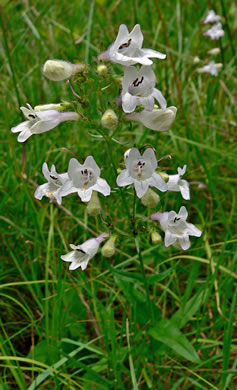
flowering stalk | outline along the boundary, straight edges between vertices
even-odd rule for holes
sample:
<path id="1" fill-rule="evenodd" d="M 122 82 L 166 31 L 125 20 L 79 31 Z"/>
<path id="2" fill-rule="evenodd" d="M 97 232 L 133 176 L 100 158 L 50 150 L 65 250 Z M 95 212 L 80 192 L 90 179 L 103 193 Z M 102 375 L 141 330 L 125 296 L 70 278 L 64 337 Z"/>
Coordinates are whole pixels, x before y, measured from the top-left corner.
<path id="1" fill-rule="evenodd" d="M 135 239 L 135 243 L 138 256 L 140 263 L 141 271 L 143 276 L 145 291 L 146 289 L 146 294 L 147 302 L 148 306 L 150 309 L 152 324 L 154 324 L 154 313 L 152 303 L 150 298 L 149 291 L 146 274 L 145 272 L 143 260 L 142 255 L 140 250 L 139 241 L 139 237 L 136 237 Z"/>

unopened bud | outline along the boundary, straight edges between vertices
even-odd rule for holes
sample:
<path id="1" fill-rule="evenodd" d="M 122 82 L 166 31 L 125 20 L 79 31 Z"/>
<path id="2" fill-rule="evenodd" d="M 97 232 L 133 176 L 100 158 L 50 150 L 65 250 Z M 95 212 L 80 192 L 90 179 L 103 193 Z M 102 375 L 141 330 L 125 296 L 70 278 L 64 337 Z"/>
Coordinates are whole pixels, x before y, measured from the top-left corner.
<path id="1" fill-rule="evenodd" d="M 116 114 L 112 109 L 107 109 L 109 110 L 106 110 L 101 119 L 102 126 L 106 128 L 111 129 L 116 126 L 117 126 L 118 122 L 118 118 Z"/>
<path id="2" fill-rule="evenodd" d="M 168 182 L 169 178 L 169 175 L 165 172 L 160 172 L 162 171 L 158 172 L 162 178 L 163 178 L 165 182 Z"/>
<path id="3" fill-rule="evenodd" d="M 160 199 L 159 195 L 150 188 L 149 187 L 145 194 L 141 199 L 142 204 L 147 207 L 151 208 L 155 208 L 160 201 Z"/>
<path id="4" fill-rule="evenodd" d="M 60 81 L 67 80 L 73 75 L 79 72 L 81 72 L 85 69 L 86 65 L 82 64 L 73 64 L 69 62 L 61 60 L 47 60 L 43 66 L 43 69 L 42 69 L 44 76 L 53 81 Z"/>
<path id="5" fill-rule="evenodd" d="M 112 257 L 115 253 L 115 242 L 117 237 L 116 235 L 112 235 L 108 241 L 105 244 L 102 248 L 101 252 L 103 256 L 108 258 Z"/>
<path id="6" fill-rule="evenodd" d="M 97 67 L 97 71 L 100 76 L 105 76 L 107 74 L 108 70 L 107 66 L 103 64 L 99 64 Z"/>
<path id="7" fill-rule="evenodd" d="M 97 192 L 93 190 L 91 198 L 87 206 L 87 211 L 89 215 L 94 216 L 98 215 L 100 213 L 101 209 L 101 207 Z"/>
<path id="8" fill-rule="evenodd" d="M 193 63 L 196 64 L 198 64 L 200 62 L 200 58 L 197 56 L 196 55 L 193 59 Z"/>
<path id="9" fill-rule="evenodd" d="M 208 54 L 213 55 L 218 55 L 220 52 L 220 48 L 214 48 L 210 50 L 209 49 Z"/>
<path id="10" fill-rule="evenodd" d="M 162 238 L 160 234 L 156 231 L 154 229 L 151 233 L 151 239 L 152 243 L 156 245 L 160 243 L 161 241 L 162 243 Z"/>
<path id="11" fill-rule="evenodd" d="M 34 107 L 34 111 L 39 111 L 52 110 L 56 110 L 60 112 L 62 112 L 72 107 L 71 103 L 67 102 L 63 102 L 63 103 L 56 104 L 52 104 L 38 105 Z"/>

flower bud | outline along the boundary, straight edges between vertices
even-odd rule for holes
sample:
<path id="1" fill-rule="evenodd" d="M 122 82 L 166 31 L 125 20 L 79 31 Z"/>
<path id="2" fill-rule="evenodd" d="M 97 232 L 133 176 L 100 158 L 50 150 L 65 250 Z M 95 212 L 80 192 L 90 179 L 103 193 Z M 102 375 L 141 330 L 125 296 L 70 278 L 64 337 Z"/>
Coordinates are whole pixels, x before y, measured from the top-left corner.
<path id="1" fill-rule="evenodd" d="M 154 229 L 151 233 L 151 239 L 152 243 L 156 245 L 160 243 L 161 241 L 162 243 L 162 238 L 160 234 L 156 231 Z"/>
<path id="2" fill-rule="evenodd" d="M 34 111 L 39 111 L 52 110 L 56 110 L 60 112 L 64 112 L 63 111 L 68 109 L 72 107 L 71 103 L 67 102 L 63 102 L 63 103 L 56 104 L 52 104 L 38 105 L 34 107 Z"/>
<path id="3" fill-rule="evenodd" d="M 166 182 L 168 182 L 169 178 L 169 175 L 165 172 L 158 172 L 160 175 L 165 181 Z"/>
<path id="4" fill-rule="evenodd" d="M 95 216 L 99 214 L 101 210 L 101 207 L 100 202 L 98 197 L 98 193 L 95 191 L 93 191 L 92 194 L 91 198 L 87 206 L 87 213 L 92 216 Z"/>
<path id="5" fill-rule="evenodd" d="M 193 63 L 196 64 L 198 64 L 200 62 L 200 58 L 197 56 L 196 55 L 193 59 Z"/>
<path id="6" fill-rule="evenodd" d="M 116 114 L 112 109 L 107 109 L 109 110 L 106 110 L 101 119 L 102 126 L 108 129 L 112 129 L 113 127 L 117 126 L 118 122 L 118 118 Z"/>
<path id="7" fill-rule="evenodd" d="M 116 235 L 112 235 L 108 241 L 106 242 L 101 251 L 101 252 L 103 256 L 108 258 L 112 257 L 115 253 L 115 242 L 117 237 Z"/>
<path id="8" fill-rule="evenodd" d="M 42 69 L 44 76 L 53 81 L 61 81 L 69 79 L 71 76 L 79 72 L 81 72 L 85 69 L 86 65 L 82 64 L 73 64 L 69 62 L 61 60 L 47 60 L 43 66 L 43 69 Z"/>
<path id="9" fill-rule="evenodd" d="M 151 208 L 155 208 L 159 202 L 160 200 L 160 199 L 159 195 L 150 188 L 149 187 L 145 194 L 141 199 L 142 204 L 147 207 Z"/>
<path id="10" fill-rule="evenodd" d="M 107 74 L 108 70 L 107 66 L 103 64 L 99 64 L 97 67 L 97 71 L 100 77 L 101 76 L 105 76 Z"/>
<path id="11" fill-rule="evenodd" d="M 220 52 L 220 48 L 214 48 L 210 50 L 209 49 L 208 54 L 213 55 L 218 55 Z"/>

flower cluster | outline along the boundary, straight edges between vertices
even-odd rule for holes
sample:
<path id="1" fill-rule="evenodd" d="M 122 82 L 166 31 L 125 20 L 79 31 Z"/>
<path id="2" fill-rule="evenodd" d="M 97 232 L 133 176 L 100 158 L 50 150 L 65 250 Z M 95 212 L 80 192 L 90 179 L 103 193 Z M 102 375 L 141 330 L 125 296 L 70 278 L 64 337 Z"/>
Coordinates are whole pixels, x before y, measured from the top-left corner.
<path id="1" fill-rule="evenodd" d="M 205 25 L 209 23 L 211 24 L 214 23 L 211 28 L 204 32 L 203 35 L 208 37 L 212 40 L 218 40 L 222 37 L 224 36 L 224 31 L 222 27 L 222 25 L 220 21 L 221 20 L 221 16 L 217 15 L 214 11 L 215 10 L 210 10 L 207 16 L 203 22 L 204 26 Z M 202 73 L 208 73 L 212 75 L 213 76 L 217 76 L 219 72 L 223 65 L 222 63 L 216 63 L 212 60 L 205 65 L 204 66 L 197 69 L 197 72 Z M 220 49 L 219 48 L 215 48 L 208 51 L 209 56 L 210 55 L 216 55 L 220 53 Z"/>
<path id="2" fill-rule="evenodd" d="M 125 25 L 121 25 L 116 40 L 107 50 L 98 57 L 100 61 L 109 60 L 124 66 L 121 95 L 116 99 L 126 116 L 126 120 L 138 121 L 144 126 L 152 130 L 167 131 L 175 120 L 177 108 L 173 106 L 167 107 L 167 102 L 161 91 L 156 88 L 156 77 L 152 67 L 152 58 L 165 59 L 166 55 L 151 49 L 143 49 L 143 36 L 140 25 L 136 25 L 130 33 Z M 186 201 L 190 199 L 189 183 L 182 178 L 186 171 L 187 166 L 178 167 L 176 174 L 164 175 L 159 169 L 158 164 L 164 157 L 157 160 L 154 148 L 149 147 L 142 151 L 133 146 L 124 153 L 124 169 L 117 175 L 116 182 L 118 187 L 133 186 L 135 195 L 140 199 L 143 206 L 154 209 L 160 201 L 160 197 L 156 191 L 165 192 L 179 192 Z M 115 186 L 115 182 L 109 184 L 101 175 L 101 170 L 93 156 L 89 155 L 82 164 L 75 158 L 70 159 L 67 171 L 62 173 L 58 173 L 54 164 L 50 170 L 46 162 L 43 163 L 42 171 L 47 183 L 39 185 L 34 194 L 35 198 L 40 200 L 45 196 L 59 205 L 63 204 L 61 199 L 73 193 L 77 193 L 82 203 L 88 203 L 87 208 L 88 214 L 94 216 L 100 213 L 101 207 L 98 192 L 106 197 L 111 193 L 110 184 Z M 19 133 L 17 142 L 24 142 L 32 135 L 46 132 L 58 126 L 63 121 L 77 121 L 81 117 L 78 113 L 65 111 L 71 103 L 61 103 L 57 104 L 40 105 L 33 108 L 29 105 L 20 108 L 26 120 L 10 130 L 14 133 Z M 158 220 L 162 229 L 165 233 L 165 246 L 176 245 L 185 250 L 190 247 L 189 235 L 199 237 L 202 232 L 192 224 L 187 222 L 187 210 L 183 205 L 177 215 L 175 211 L 154 213 L 148 221 Z M 62 261 L 70 262 L 69 270 L 74 270 L 80 267 L 85 270 L 90 259 L 96 255 L 100 245 L 105 238 L 109 237 L 102 250 L 102 255 L 109 258 L 115 254 L 115 242 L 118 236 L 111 232 L 113 234 L 101 233 L 95 238 L 91 238 L 80 245 L 70 244 L 72 251 L 61 256 Z M 43 73 L 48 79 L 56 82 L 71 79 L 78 73 L 83 72 L 87 66 L 81 64 L 74 64 L 61 60 L 47 60 L 42 69 Z M 117 128 L 118 118 L 113 109 L 108 109 L 101 118 L 101 124 L 107 129 Z M 161 236 L 152 227 L 152 243 L 161 243 Z M 100 64 L 97 68 L 98 74 L 102 77 L 107 74 L 106 66 Z"/>
<path id="3" fill-rule="evenodd" d="M 143 35 L 141 31 L 140 25 L 137 24 L 130 33 L 125 25 L 121 25 L 115 42 L 103 53 L 99 55 L 98 59 L 103 61 L 108 60 L 125 66 L 121 95 L 118 101 L 121 102 L 122 108 L 125 113 L 128 120 L 132 120 L 140 122 L 147 128 L 158 131 L 164 131 L 170 128 L 175 119 L 177 108 L 173 106 L 167 108 L 167 102 L 160 90 L 155 88 L 156 82 L 156 76 L 151 66 L 153 62 L 150 58 L 166 59 L 166 55 L 154 50 L 142 48 L 143 42 Z M 134 112 L 137 106 L 142 106 L 144 109 L 138 112 Z M 154 107 L 155 100 L 160 105 L 160 110 Z M 137 64 L 143 65 L 138 69 L 133 65 Z"/>

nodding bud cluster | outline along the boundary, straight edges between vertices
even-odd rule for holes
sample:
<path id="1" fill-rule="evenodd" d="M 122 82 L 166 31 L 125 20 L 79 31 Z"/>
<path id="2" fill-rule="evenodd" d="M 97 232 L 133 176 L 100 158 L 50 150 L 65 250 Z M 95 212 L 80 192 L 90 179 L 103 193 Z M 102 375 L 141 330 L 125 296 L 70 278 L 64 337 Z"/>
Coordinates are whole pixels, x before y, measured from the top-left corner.
<path id="1" fill-rule="evenodd" d="M 101 118 L 101 123 L 104 128 L 111 129 L 117 126 L 118 122 L 118 118 L 116 114 L 112 109 L 107 109 Z"/>
<path id="2" fill-rule="evenodd" d="M 86 64 L 73 64 L 69 62 L 61 60 L 47 60 L 43 66 L 43 69 L 42 69 L 44 76 L 53 81 L 61 81 L 70 79 L 73 75 L 79 72 L 83 72 L 86 68 Z"/>

